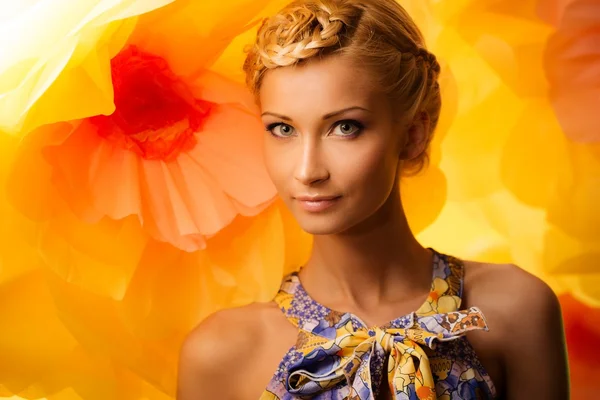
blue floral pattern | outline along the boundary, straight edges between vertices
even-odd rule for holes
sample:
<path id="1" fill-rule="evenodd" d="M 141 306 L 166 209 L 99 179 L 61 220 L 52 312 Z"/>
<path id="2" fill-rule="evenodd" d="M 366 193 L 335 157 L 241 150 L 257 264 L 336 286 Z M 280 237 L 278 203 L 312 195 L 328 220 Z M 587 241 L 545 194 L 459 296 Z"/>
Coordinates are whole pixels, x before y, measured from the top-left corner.
<path id="1" fill-rule="evenodd" d="M 297 341 L 284 358 L 260 400 L 278 400 L 303 398 L 328 399 L 375 400 L 382 390 L 390 390 L 394 400 L 440 399 L 450 400 L 495 399 L 496 391 L 492 382 L 465 336 L 466 332 L 474 330 L 488 330 L 485 318 L 478 308 L 472 307 L 467 310 L 460 310 L 463 287 L 463 263 L 458 259 L 432 251 L 434 255 L 432 286 L 427 300 L 417 311 L 400 317 L 381 327 L 368 327 L 358 318 L 350 313 L 342 313 L 330 309 L 312 299 L 304 289 L 296 272 L 285 278 L 275 300 L 288 319 L 299 329 Z M 385 376 L 389 385 L 382 386 Z"/>

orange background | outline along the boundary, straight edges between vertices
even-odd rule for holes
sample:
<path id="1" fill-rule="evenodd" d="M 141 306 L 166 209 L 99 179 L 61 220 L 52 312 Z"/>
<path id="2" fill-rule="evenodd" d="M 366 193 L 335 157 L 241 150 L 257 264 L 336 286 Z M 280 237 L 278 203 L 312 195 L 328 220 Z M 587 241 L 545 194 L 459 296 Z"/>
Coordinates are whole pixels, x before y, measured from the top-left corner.
<path id="1" fill-rule="evenodd" d="M 116 5 L 109 0 L 22 0 L 19 4 L 0 1 L 0 399 L 174 399 L 178 349 L 188 331 L 213 311 L 273 297 L 282 276 L 302 263 L 312 243 L 278 201 L 262 165 L 260 143 L 263 132 L 257 111 L 243 85 L 243 47 L 252 41 L 257 22 L 286 3 L 280 0 L 193 1 L 189 0 L 125 0 Z M 404 181 L 402 191 L 412 228 L 424 244 L 463 258 L 516 264 L 547 281 L 560 297 L 564 313 L 574 399 L 589 399 L 600 386 L 600 206 L 600 1 L 592 0 L 400 0 L 424 32 L 429 46 L 442 62 L 443 112 L 432 148 L 431 166 L 421 175 Z"/>

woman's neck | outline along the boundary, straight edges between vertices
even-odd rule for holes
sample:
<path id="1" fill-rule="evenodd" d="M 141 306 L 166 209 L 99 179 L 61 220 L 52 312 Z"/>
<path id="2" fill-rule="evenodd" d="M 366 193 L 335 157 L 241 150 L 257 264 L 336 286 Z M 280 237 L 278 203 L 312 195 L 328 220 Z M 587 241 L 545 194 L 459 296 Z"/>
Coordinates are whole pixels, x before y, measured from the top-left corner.
<path id="1" fill-rule="evenodd" d="M 326 302 L 364 310 L 376 308 L 381 304 L 397 301 L 399 296 L 405 299 L 407 293 L 419 293 L 428 290 L 431 283 L 432 255 L 430 251 L 419 244 L 410 229 L 402 207 L 399 194 L 393 193 L 385 204 L 372 216 L 358 226 L 349 231 L 340 234 L 315 236 L 311 257 L 300 274 L 304 285 Z"/>

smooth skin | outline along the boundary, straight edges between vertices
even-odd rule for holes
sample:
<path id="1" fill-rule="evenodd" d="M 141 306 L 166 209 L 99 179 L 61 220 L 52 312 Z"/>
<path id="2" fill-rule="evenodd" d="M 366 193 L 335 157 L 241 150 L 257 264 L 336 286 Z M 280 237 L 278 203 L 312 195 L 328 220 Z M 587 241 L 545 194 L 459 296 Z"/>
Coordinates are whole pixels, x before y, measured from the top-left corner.
<path id="1" fill-rule="evenodd" d="M 414 116 L 404 115 L 377 86 L 368 72 L 356 67 L 356 63 L 340 56 L 331 56 L 299 66 L 275 69 L 266 74 L 260 92 L 262 118 L 266 128 L 264 143 L 267 168 L 279 194 L 304 230 L 315 235 L 312 256 L 299 275 L 303 285 L 315 300 L 335 310 L 352 312 L 370 325 L 380 325 L 417 309 L 426 299 L 431 284 L 432 254 L 417 242 L 409 228 L 400 200 L 398 175 L 404 163 L 422 153 L 429 128 L 428 118 L 421 114 Z M 564 400 L 569 398 L 567 364 L 560 306 L 554 293 L 543 281 L 513 265 L 487 264 L 466 261 L 463 308 L 478 306 L 486 316 L 490 332 L 469 332 L 468 337 L 502 398 L 513 400 Z M 260 397 L 283 356 L 296 341 L 297 329 L 286 319 L 274 303 L 257 303 L 247 306 L 218 312 L 205 320 L 189 334 L 181 350 L 177 400 L 220 399 L 256 400 Z M 332 206 L 321 212 L 307 211 L 300 199 L 308 196 L 336 197 Z"/>

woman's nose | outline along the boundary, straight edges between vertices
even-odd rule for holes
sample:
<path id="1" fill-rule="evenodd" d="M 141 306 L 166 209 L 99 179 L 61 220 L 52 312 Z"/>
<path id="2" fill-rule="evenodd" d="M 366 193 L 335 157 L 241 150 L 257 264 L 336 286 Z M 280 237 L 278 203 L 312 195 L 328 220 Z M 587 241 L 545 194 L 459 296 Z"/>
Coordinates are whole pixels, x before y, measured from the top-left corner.
<path id="1" fill-rule="evenodd" d="M 328 169 L 326 168 L 321 145 L 310 140 L 306 140 L 302 145 L 301 153 L 295 171 L 295 179 L 301 183 L 308 186 L 316 184 L 327 180 L 330 176 Z"/>

